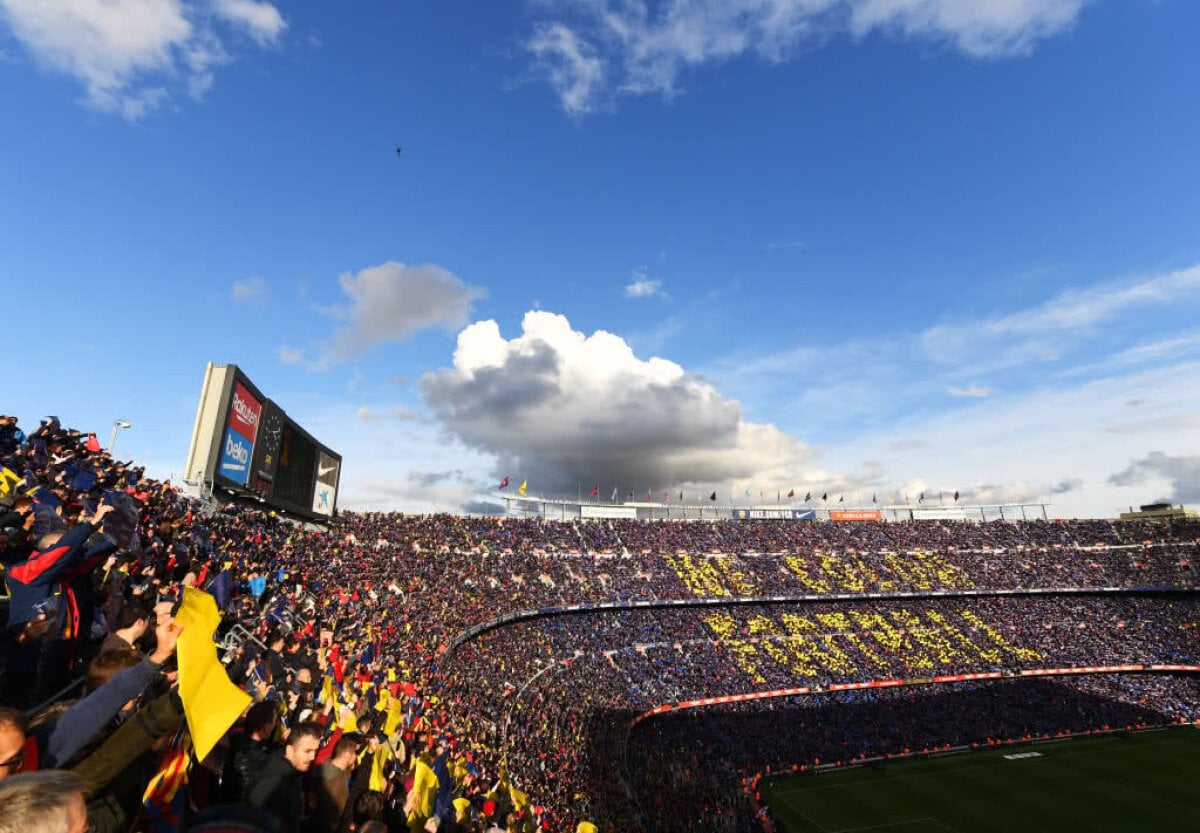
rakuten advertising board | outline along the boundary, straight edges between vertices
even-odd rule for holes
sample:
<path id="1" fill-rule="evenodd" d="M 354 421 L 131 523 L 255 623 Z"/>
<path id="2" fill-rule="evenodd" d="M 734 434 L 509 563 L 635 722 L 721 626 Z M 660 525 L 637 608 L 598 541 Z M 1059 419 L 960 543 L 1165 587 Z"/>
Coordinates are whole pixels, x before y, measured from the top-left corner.
<path id="1" fill-rule="evenodd" d="M 262 409 L 262 402 L 251 393 L 238 379 L 234 384 L 225 431 L 222 442 L 218 474 L 233 482 L 245 486 L 249 480 L 250 464 Z"/>

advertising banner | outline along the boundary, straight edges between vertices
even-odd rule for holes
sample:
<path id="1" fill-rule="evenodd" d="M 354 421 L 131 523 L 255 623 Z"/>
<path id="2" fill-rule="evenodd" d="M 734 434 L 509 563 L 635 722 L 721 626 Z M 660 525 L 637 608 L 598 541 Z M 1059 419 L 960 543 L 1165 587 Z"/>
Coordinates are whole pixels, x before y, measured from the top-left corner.
<path id="1" fill-rule="evenodd" d="M 258 399 L 248 391 L 241 381 L 236 381 L 234 385 L 228 422 L 228 427 L 234 430 L 248 441 L 252 447 L 256 438 L 262 407 Z"/>
<path id="2" fill-rule="evenodd" d="M 960 507 L 948 507 L 912 507 L 911 512 L 913 520 L 964 520 L 968 519 L 967 509 Z M 974 514 L 974 518 L 978 518 L 977 510 Z"/>
<path id="3" fill-rule="evenodd" d="M 221 449 L 217 473 L 238 485 L 246 486 L 249 480 L 251 459 L 261 414 L 262 405 L 258 398 L 252 394 L 240 380 L 235 380 L 233 388 Z"/>
<path id="4" fill-rule="evenodd" d="M 793 517 L 792 510 L 788 509 L 733 509 L 733 517 L 736 519 L 790 519 Z"/>
<path id="5" fill-rule="evenodd" d="M 602 519 L 637 519 L 637 507 L 590 505 L 584 504 L 580 506 L 581 518 Z"/>
<path id="6" fill-rule="evenodd" d="M 339 461 L 322 450 L 318 456 L 317 478 L 313 498 L 312 511 L 327 516 L 331 516 L 334 510 L 340 463 Z"/>
<path id="7" fill-rule="evenodd" d="M 248 480 L 250 468 L 249 464 L 253 444 L 232 427 L 226 429 L 222 443 L 218 469 L 218 474 L 237 484 L 245 486 Z"/>
<path id="8" fill-rule="evenodd" d="M 882 520 L 882 512 L 879 510 L 830 510 L 830 519 L 833 521 L 849 521 L 853 522 L 876 521 Z"/>
<path id="9" fill-rule="evenodd" d="M 815 520 L 816 516 L 816 510 L 792 510 L 791 517 L 796 520 Z"/>

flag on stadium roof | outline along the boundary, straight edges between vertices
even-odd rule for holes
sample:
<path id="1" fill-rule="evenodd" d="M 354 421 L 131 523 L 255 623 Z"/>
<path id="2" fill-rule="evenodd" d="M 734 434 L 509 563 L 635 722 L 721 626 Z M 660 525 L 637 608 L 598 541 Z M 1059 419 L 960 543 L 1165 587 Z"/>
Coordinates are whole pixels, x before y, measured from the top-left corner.
<path id="1" fill-rule="evenodd" d="M 717 499 L 717 492 L 714 490 L 710 496 L 710 500 L 712 501 L 716 501 Z"/>
<path id="2" fill-rule="evenodd" d="M 502 480 L 499 485 L 499 489 L 502 490 L 508 487 L 509 483 L 509 479 L 506 475 Z"/>
<path id="3" fill-rule="evenodd" d="M 787 497 L 792 498 L 796 497 L 795 496 L 795 492 L 794 488 L 789 490 Z"/>
<path id="4" fill-rule="evenodd" d="M 595 486 L 589 493 L 589 498 L 594 499 L 598 497 L 599 489 L 599 485 Z"/>
<path id="5" fill-rule="evenodd" d="M 526 495 L 527 487 L 527 480 L 523 480 L 521 484 L 518 488 L 518 493 L 522 496 Z"/>

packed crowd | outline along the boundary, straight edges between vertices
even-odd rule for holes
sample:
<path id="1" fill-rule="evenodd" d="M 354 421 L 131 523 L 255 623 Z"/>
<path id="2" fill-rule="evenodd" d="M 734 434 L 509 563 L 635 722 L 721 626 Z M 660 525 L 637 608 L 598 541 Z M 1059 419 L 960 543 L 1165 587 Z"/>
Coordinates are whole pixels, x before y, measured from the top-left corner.
<path id="1" fill-rule="evenodd" d="M 644 722 L 632 736 L 629 747 L 630 771 L 637 774 L 640 827 L 654 831 L 720 831 L 755 833 L 771 827 L 769 811 L 757 801 L 762 777 L 799 772 L 823 765 L 844 766 L 868 758 L 888 758 L 958 747 L 987 747 L 998 743 L 1172 724 L 1181 718 L 1180 707 L 1195 708 L 1200 687 L 1193 678 L 1144 675 L 1098 675 L 1057 680 L 1019 679 L 867 691 L 851 691 L 676 712 Z"/>
<path id="2" fill-rule="evenodd" d="M 1186 523 L 822 524 L 772 521 L 559 523 L 540 520 L 345 513 L 326 528 L 298 525 L 261 509 L 194 500 L 104 452 L 96 438 L 47 419 L 26 434 L 13 418 L 0 418 L 0 558 L 7 595 L 0 602 L 0 828 L 44 814 L 50 829 L 132 830 L 587 830 L 653 823 L 620 764 L 628 716 L 660 702 L 790 685 L 961 670 L 1114 661 L 1195 661 L 1197 609 L 1181 598 L 975 598 L 598 612 L 536 619 L 485 633 L 450 650 L 467 628 L 515 611 L 623 600 L 1035 587 L 1190 587 L 1199 526 Z M 751 813 L 735 782 L 712 782 L 722 813 Z M 188 697 L 188 681 L 218 678 L 209 700 Z"/>

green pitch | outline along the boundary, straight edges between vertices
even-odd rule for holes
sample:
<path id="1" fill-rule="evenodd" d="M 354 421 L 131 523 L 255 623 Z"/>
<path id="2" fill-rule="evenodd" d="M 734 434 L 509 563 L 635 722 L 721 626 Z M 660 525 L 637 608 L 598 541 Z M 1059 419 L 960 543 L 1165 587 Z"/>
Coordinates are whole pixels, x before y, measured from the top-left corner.
<path id="1" fill-rule="evenodd" d="M 1153 833 L 1157 831 L 1200 831 L 1200 731 L 1190 728 L 1124 737 L 1108 737 L 1035 745 L 1021 745 L 932 759 L 892 762 L 881 770 L 860 769 L 777 779 L 765 786 L 763 798 L 785 833 L 1022 833 L 1076 831 L 1092 833 Z M 1005 756 L 1040 753 L 1036 756 L 1006 760 Z"/>

